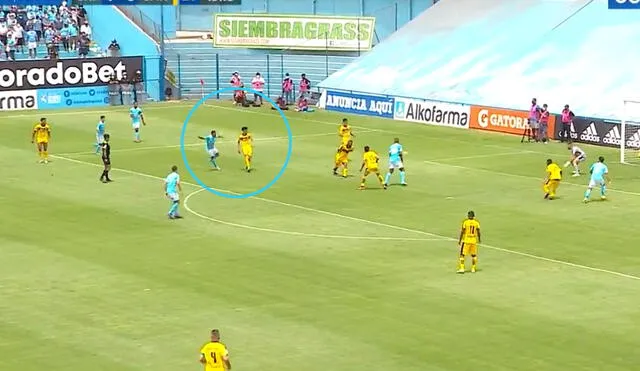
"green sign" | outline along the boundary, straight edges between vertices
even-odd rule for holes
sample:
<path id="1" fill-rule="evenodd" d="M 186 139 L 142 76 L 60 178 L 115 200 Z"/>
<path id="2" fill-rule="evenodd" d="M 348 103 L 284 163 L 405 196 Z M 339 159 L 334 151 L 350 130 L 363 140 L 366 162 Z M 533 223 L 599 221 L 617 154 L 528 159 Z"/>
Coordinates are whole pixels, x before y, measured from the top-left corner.
<path id="1" fill-rule="evenodd" d="M 367 50 L 371 49 L 375 24 L 375 17 L 336 17 L 284 15 L 234 14 L 217 13 L 214 17 L 214 46 L 219 47 L 267 48 L 309 50 L 339 50 L 344 51 Z"/>

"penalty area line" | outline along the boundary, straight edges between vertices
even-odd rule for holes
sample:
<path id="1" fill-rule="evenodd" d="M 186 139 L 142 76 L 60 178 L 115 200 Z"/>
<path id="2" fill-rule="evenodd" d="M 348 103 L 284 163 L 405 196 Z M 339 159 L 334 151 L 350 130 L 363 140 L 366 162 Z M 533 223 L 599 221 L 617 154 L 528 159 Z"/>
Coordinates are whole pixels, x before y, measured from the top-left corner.
<path id="1" fill-rule="evenodd" d="M 204 189 L 200 189 L 190 193 L 185 197 L 183 205 L 188 212 L 202 219 L 233 227 L 257 231 L 271 233 L 281 234 L 293 236 L 313 238 L 345 239 L 350 240 L 369 240 L 392 241 L 447 241 L 447 239 L 441 238 L 416 238 L 396 237 L 374 236 L 358 236 L 336 235 L 289 231 L 285 230 L 259 227 L 249 225 L 230 222 L 218 219 L 204 215 L 190 208 L 188 203 L 192 196 L 194 196 L 206 190 Z"/>
<path id="2" fill-rule="evenodd" d="M 433 233 L 370 220 L 308 207 L 260 197 L 252 197 L 250 198 L 266 202 L 332 216 L 387 228 L 425 235 L 426 236 L 457 242 L 456 238 Z M 624 273 L 555 259 L 503 248 L 496 246 L 485 244 L 480 244 L 481 247 L 489 249 L 519 256 L 561 265 L 574 268 L 607 274 L 623 278 L 635 280 L 640 280 L 640 276 L 636 276 Z M 112 168 L 113 171 L 134 175 L 156 180 L 164 180 L 164 178 L 157 176 L 125 169 Z M 56 155 L 50 155 L 51 158 L 55 158 L 78 164 L 88 165 L 102 168 L 101 164 L 94 163 Z M 194 183 L 182 182 L 182 184 L 202 188 Z M 223 192 L 235 193 L 227 190 L 219 190 Z"/>

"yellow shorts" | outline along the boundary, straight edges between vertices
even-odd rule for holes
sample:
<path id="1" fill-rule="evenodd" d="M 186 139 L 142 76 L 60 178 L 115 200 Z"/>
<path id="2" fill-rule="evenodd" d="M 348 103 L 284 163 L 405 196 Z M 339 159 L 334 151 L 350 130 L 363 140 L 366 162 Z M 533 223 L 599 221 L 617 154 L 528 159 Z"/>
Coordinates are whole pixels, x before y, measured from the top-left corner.
<path id="1" fill-rule="evenodd" d="M 347 163 L 348 161 L 348 157 L 340 154 L 336 154 L 335 159 L 335 164 L 338 165 L 342 165 Z"/>
<path id="2" fill-rule="evenodd" d="M 375 168 L 369 168 L 365 169 L 364 175 L 366 176 L 370 174 L 374 174 L 378 175 L 379 174 L 379 170 L 376 166 Z"/>
<path id="3" fill-rule="evenodd" d="M 48 139 L 37 139 L 36 142 L 38 145 L 43 144 L 48 144 Z"/>
<path id="4" fill-rule="evenodd" d="M 241 150 L 243 155 L 246 156 L 252 156 L 253 152 L 253 151 L 252 147 L 242 147 Z"/>
<path id="5" fill-rule="evenodd" d="M 460 247 L 460 254 L 465 256 L 468 255 L 473 255 L 471 256 L 477 255 L 477 244 L 473 243 L 467 243 L 463 242 Z"/>

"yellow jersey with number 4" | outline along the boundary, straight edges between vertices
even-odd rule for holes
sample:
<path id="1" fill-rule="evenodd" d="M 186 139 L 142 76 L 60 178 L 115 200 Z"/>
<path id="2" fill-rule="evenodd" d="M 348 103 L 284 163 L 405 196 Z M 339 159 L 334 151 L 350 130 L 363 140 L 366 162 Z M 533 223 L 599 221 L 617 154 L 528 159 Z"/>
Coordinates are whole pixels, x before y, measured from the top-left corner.
<path id="1" fill-rule="evenodd" d="M 467 244 L 474 245 L 478 243 L 478 237 L 480 228 L 480 224 L 477 219 L 465 219 L 462 224 L 463 236 L 462 243 Z"/>
<path id="2" fill-rule="evenodd" d="M 224 361 L 228 359 L 229 354 L 227 349 L 225 345 L 219 342 L 210 342 L 201 347 L 201 353 L 205 360 L 205 371 L 216 371 L 225 370 L 225 363 Z"/>

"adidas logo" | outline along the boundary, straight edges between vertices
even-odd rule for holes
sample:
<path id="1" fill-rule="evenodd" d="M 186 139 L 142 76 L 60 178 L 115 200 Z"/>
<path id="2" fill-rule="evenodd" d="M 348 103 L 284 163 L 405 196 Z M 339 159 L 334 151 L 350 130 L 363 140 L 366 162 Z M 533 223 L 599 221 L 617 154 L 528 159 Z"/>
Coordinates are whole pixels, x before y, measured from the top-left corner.
<path id="1" fill-rule="evenodd" d="M 587 142 L 600 143 L 600 138 L 598 135 L 596 127 L 594 122 L 591 122 L 589 126 L 580 134 L 580 139 Z"/>
<path id="2" fill-rule="evenodd" d="M 621 136 L 620 131 L 618 126 L 616 125 L 606 134 L 602 140 L 603 143 L 607 144 L 620 145 L 622 137 Z"/>
<path id="3" fill-rule="evenodd" d="M 573 121 L 571 121 L 570 128 L 570 137 L 573 139 L 577 139 L 578 137 Z"/>
<path id="4" fill-rule="evenodd" d="M 640 149 L 640 129 L 626 141 L 626 146 L 629 147 L 637 149 Z"/>

